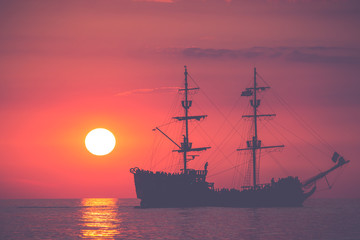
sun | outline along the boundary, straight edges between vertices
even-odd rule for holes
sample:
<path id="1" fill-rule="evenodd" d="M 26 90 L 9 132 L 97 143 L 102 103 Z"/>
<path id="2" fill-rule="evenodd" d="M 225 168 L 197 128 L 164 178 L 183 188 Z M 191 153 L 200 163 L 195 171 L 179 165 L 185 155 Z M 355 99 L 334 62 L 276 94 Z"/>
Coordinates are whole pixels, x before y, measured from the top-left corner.
<path id="1" fill-rule="evenodd" d="M 99 156 L 101 156 L 109 154 L 114 149 L 116 142 L 116 140 L 113 134 L 108 130 L 104 128 L 98 128 L 91 130 L 87 135 L 85 139 L 85 145 L 88 151 L 93 154 Z"/>

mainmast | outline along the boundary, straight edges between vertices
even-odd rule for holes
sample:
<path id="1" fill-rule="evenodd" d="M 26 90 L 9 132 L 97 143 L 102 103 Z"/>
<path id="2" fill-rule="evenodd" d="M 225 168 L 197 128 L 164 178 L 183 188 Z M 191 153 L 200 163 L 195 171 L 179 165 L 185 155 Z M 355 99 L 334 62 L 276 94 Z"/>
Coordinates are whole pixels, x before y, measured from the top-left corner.
<path id="1" fill-rule="evenodd" d="M 250 103 L 253 108 L 253 115 L 243 115 L 242 117 L 246 118 L 250 117 L 253 118 L 254 128 L 253 137 L 252 135 L 252 140 L 248 141 L 247 142 L 247 148 L 239 149 L 236 150 L 240 151 L 247 150 L 251 150 L 252 154 L 252 163 L 253 167 L 252 171 L 253 179 L 253 185 L 254 189 L 257 185 L 258 177 L 257 167 L 256 164 L 257 154 L 257 150 L 268 148 L 271 148 L 284 147 L 284 145 L 272 146 L 261 146 L 261 142 L 262 141 L 258 140 L 258 136 L 257 121 L 258 117 L 271 116 L 277 116 L 274 114 L 264 114 L 260 115 L 257 113 L 257 109 L 260 105 L 260 101 L 257 97 L 257 91 L 260 91 L 265 90 L 271 88 L 269 87 L 259 87 L 257 86 L 256 77 L 257 75 L 256 68 L 254 68 L 254 84 L 252 88 L 246 88 L 246 90 L 242 92 L 241 96 L 253 96 L 253 98 L 254 99 L 250 100 Z"/>

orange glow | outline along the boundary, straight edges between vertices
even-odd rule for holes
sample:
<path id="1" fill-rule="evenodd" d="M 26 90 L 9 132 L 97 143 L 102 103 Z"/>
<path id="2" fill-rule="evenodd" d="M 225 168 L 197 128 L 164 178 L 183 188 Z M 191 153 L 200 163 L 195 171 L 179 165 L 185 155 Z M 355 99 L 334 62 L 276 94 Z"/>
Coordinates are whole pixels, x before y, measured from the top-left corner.
<path id="1" fill-rule="evenodd" d="M 82 231 L 81 229 L 82 238 L 89 238 L 114 239 L 114 237 L 120 234 L 119 227 L 121 223 L 121 219 L 118 218 L 117 213 L 117 199 L 103 198 L 88 198 L 86 199 L 82 199 L 82 204 L 83 208 L 82 213 Z"/>

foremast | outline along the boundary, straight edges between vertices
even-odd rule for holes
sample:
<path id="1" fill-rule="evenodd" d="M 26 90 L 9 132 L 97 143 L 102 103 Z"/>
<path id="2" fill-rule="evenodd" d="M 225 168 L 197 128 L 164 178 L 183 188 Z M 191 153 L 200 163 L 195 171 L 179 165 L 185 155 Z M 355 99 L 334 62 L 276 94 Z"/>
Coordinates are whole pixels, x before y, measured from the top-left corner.
<path id="1" fill-rule="evenodd" d="M 183 154 L 183 167 L 182 171 L 185 175 L 188 171 L 187 162 L 194 159 L 197 155 L 188 155 L 189 152 L 208 150 L 207 149 L 211 148 L 209 147 L 192 148 L 192 144 L 189 140 L 189 120 L 195 120 L 199 121 L 207 117 L 207 115 L 189 116 L 189 109 L 192 105 L 192 101 L 189 98 L 189 91 L 198 90 L 198 87 L 194 88 L 189 88 L 187 67 L 185 66 L 184 76 L 184 88 L 179 90 L 179 92 L 184 92 L 184 99 L 182 102 L 182 106 L 184 110 L 184 116 L 172 117 L 179 121 L 185 121 L 185 133 L 183 136 L 183 140 L 181 144 L 178 144 L 162 131 L 157 127 L 153 130 L 158 130 L 164 135 L 178 147 L 178 149 L 172 151 L 178 152 Z"/>
<path id="2" fill-rule="evenodd" d="M 256 68 L 254 68 L 254 78 L 253 87 L 249 88 L 242 92 L 241 96 L 251 96 L 254 98 L 249 101 L 253 109 L 253 115 L 243 115 L 242 118 L 253 118 L 254 130 L 252 140 L 247 141 L 247 148 L 237 149 L 237 151 L 242 151 L 247 150 L 251 151 L 252 155 L 252 162 L 253 170 L 252 168 L 253 182 L 253 187 L 256 188 L 259 176 L 257 169 L 256 163 L 257 155 L 258 150 L 269 148 L 273 148 L 284 147 L 284 145 L 270 146 L 261 146 L 261 140 L 258 139 L 258 135 L 257 122 L 258 117 L 263 117 L 276 116 L 276 114 L 258 114 L 258 108 L 260 105 L 260 99 L 257 99 L 257 92 L 265 90 L 271 87 L 258 87 L 256 79 L 257 75 Z"/>
<path id="3" fill-rule="evenodd" d="M 187 170 L 187 153 L 191 148 L 191 144 L 190 146 L 189 141 L 188 124 L 189 120 L 188 111 L 191 106 L 192 102 L 190 101 L 188 101 L 188 91 L 189 91 L 187 78 L 188 76 L 187 68 L 188 67 L 184 66 L 185 70 L 184 72 L 185 78 L 185 89 L 184 87 L 185 95 L 185 100 L 181 102 L 184 109 L 185 115 L 185 127 L 186 125 L 185 135 L 183 139 L 182 147 L 183 149 L 183 162 L 184 168 L 183 166 L 184 172 L 185 174 Z"/>

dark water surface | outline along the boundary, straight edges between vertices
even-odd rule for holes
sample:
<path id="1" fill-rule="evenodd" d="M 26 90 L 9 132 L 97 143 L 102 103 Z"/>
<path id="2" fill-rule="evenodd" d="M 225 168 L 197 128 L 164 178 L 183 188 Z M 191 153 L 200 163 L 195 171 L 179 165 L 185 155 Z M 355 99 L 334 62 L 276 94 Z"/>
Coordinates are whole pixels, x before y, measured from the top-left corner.
<path id="1" fill-rule="evenodd" d="M 138 239 L 266 239 L 301 239 L 360 240 L 360 199 L 309 199 L 302 208 L 258 208 L 254 209 L 240 208 L 216 208 L 212 207 L 200 208 L 150 209 L 140 209 L 133 207 L 139 205 L 139 201 L 135 199 L 48 199 L 44 200 L 0 200 L 0 239 Z"/>

